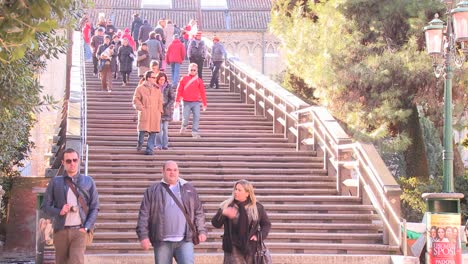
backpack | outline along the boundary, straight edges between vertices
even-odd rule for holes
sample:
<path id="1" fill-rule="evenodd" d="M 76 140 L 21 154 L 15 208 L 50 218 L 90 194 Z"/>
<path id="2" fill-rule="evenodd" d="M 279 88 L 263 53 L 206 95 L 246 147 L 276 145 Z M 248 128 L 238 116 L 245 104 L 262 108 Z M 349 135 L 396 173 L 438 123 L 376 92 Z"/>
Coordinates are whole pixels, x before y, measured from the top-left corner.
<path id="1" fill-rule="evenodd" d="M 189 54 L 191 58 L 196 58 L 201 59 L 199 58 L 204 58 L 204 45 L 205 45 L 203 41 L 200 41 L 197 48 L 196 43 L 196 41 L 192 41 L 190 44 L 190 52 Z"/>
<path id="2" fill-rule="evenodd" d="M 223 49 L 221 45 L 219 44 L 220 45 L 213 49 L 213 52 L 214 50 L 212 57 L 212 58 L 217 59 L 221 59 L 221 61 L 224 57 Z"/>

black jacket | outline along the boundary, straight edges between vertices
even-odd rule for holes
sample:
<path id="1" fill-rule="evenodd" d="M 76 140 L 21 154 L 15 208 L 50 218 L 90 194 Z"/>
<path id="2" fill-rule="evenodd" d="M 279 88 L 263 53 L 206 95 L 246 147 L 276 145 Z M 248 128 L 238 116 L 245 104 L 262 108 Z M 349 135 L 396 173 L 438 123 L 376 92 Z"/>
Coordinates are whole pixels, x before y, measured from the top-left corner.
<path id="1" fill-rule="evenodd" d="M 221 228 L 224 224 L 224 231 L 223 238 L 222 247 L 225 252 L 232 252 L 233 243 L 232 242 L 232 220 L 223 215 L 222 212 L 223 209 L 220 208 L 215 215 L 212 220 L 212 225 L 217 228 Z M 248 231 L 249 233 L 248 238 L 250 239 L 251 236 L 256 234 L 259 225 L 262 233 L 262 237 L 265 241 L 270 231 L 271 227 L 271 223 L 266 212 L 262 204 L 256 203 L 259 216 L 259 218 L 257 221 L 250 221 Z M 249 240 L 249 247 L 248 245 L 249 254 L 254 254 L 256 251 L 257 241 L 253 241 Z"/>

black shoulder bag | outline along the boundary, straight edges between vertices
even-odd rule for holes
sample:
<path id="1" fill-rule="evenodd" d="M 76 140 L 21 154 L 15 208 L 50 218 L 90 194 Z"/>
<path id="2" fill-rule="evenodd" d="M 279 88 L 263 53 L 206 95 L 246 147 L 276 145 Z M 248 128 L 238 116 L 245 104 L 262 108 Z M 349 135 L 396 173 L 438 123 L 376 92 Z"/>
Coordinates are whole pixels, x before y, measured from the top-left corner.
<path id="1" fill-rule="evenodd" d="M 200 244 L 199 235 L 198 237 L 198 232 L 194 224 L 190 218 L 186 210 L 186 209 L 180 202 L 174 194 L 170 189 L 168 185 L 164 183 L 162 183 L 162 184 L 166 190 L 180 209 L 184 215 L 189 226 L 192 231 L 192 241 L 194 245 L 196 245 Z"/>
<path id="2" fill-rule="evenodd" d="M 257 236 L 257 249 L 255 255 L 255 264 L 272 264 L 272 258 L 269 250 L 266 246 L 264 242 L 262 234 L 260 225 L 258 225 Z"/>

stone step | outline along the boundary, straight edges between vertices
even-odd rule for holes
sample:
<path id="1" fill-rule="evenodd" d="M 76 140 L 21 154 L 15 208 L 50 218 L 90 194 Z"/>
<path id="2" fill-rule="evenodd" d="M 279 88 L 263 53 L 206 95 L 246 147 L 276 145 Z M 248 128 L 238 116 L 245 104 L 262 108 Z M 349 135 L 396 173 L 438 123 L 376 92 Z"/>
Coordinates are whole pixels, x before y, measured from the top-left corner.
<path id="1" fill-rule="evenodd" d="M 415 257 L 394 255 L 394 256 L 388 255 L 393 252 L 387 252 L 382 254 L 372 255 L 370 253 L 362 254 L 347 254 L 331 253 L 323 254 L 316 249 L 317 253 L 306 254 L 293 252 L 291 253 L 272 253 L 273 263 L 278 264 L 290 263 L 299 264 L 309 264 L 313 263 L 322 264 L 340 264 L 344 263 L 351 264 L 376 264 L 374 263 L 387 264 L 399 263 L 414 264 L 419 263 L 419 259 Z M 97 253 L 91 254 L 87 253 L 85 256 L 85 262 L 91 264 L 150 264 L 154 263 L 154 256 L 151 250 L 146 252 L 124 253 L 101 254 Z M 212 264 L 216 264 L 223 263 L 223 253 L 206 253 L 195 252 L 195 263 Z M 465 254 L 465 261 L 468 261 L 468 255 Z"/>
<path id="2" fill-rule="evenodd" d="M 224 123 L 231 122 L 242 122 L 243 125 L 248 124 L 256 124 L 254 123 L 262 124 L 266 124 L 271 125 L 271 121 L 263 117 L 259 116 L 251 117 L 247 115 L 231 115 L 228 117 L 223 117 L 222 113 L 215 115 L 208 111 L 203 113 L 203 121 L 207 123 L 214 122 Z M 110 111 L 103 116 L 103 112 L 97 111 L 93 113 L 88 111 L 88 122 L 95 122 L 98 120 L 107 119 L 117 121 L 132 121 L 136 115 L 136 111 L 132 109 L 132 111 L 128 113 L 124 113 L 120 112 Z M 169 123 L 175 123 L 178 121 L 173 121 Z"/>
<path id="3" fill-rule="evenodd" d="M 320 196 L 308 195 L 280 195 L 272 194 L 267 196 L 263 195 L 258 195 L 257 200 L 264 202 L 276 203 L 280 204 L 295 203 L 322 204 L 362 204 L 362 199 L 358 197 L 350 196 L 321 195 Z M 136 202 L 140 203 L 143 197 L 143 192 L 142 194 L 132 195 L 99 195 L 100 202 L 112 201 L 115 202 Z M 220 203 L 228 198 L 229 198 L 230 193 L 223 195 L 205 195 L 201 194 L 200 199 L 205 202 L 215 202 Z"/>
<path id="4" fill-rule="evenodd" d="M 180 150 L 176 150 L 178 149 L 164 151 L 165 155 L 168 154 L 192 156 L 192 155 L 211 156 L 211 155 L 228 156 L 235 155 L 256 156 L 313 156 L 317 154 L 315 152 L 299 151 L 292 149 L 263 149 L 261 150 L 253 148 L 255 149 L 230 149 L 227 151 L 224 149 L 202 149 Z M 97 146 L 90 146 L 90 154 L 96 153 L 119 154 L 127 154 L 135 152 L 135 148 L 113 148 Z M 144 157 L 140 155 L 141 159 L 153 159 L 150 157 Z"/>
<path id="5" fill-rule="evenodd" d="M 398 247 L 378 244 L 362 244 L 340 243 L 307 243 L 289 242 L 285 243 L 281 242 L 267 242 L 266 243 L 269 249 L 274 253 L 293 253 L 318 254 L 338 254 L 336 253 L 345 254 L 387 254 L 396 253 L 400 250 Z M 93 245 L 87 249 L 87 254 L 97 253 L 101 250 L 110 251 L 110 250 L 128 252 L 142 252 L 140 245 L 137 241 L 132 243 L 93 243 Z M 205 242 L 196 246 L 196 252 L 221 252 L 221 242 Z"/>
<path id="6" fill-rule="evenodd" d="M 234 123 L 230 124 L 219 125 L 210 123 L 200 122 L 200 132 L 212 132 L 216 131 L 220 132 L 221 130 L 233 132 L 233 131 L 240 132 L 249 133 L 253 133 L 256 131 L 266 132 L 268 131 L 272 132 L 272 127 L 265 125 L 266 126 L 258 125 L 248 125 L 239 127 L 239 125 Z M 88 129 L 132 129 L 132 128 L 136 130 L 137 124 L 136 122 L 121 123 L 117 122 L 113 123 L 102 123 L 98 122 L 92 123 L 88 122 Z M 180 126 L 170 126 L 170 129 L 175 129 L 180 128 Z M 190 132 L 191 126 L 188 126 L 188 135 Z"/>
<path id="7" fill-rule="evenodd" d="M 359 211 L 364 213 L 371 212 L 375 209 L 370 205 L 334 205 L 312 204 L 299 203 L 293 204 L 267 204 L 263 203 L 264 207 L 266 208 L 268 212 L 312 212 L 310 213 L 325 212 L 336 213 L 341 212 L 350 213 Z M 108 202 L 104 203 L 100 203 L 100 210 L 104 212 L 111 212 L 114 210 L 139 210 L 140 206 L 138 203 L 115 203 Z M 219 203 L 204 203 L 204 209 L 207 211 L 215 211 L 219 209 Z"/>
<path id="8" fill-rule="evenodd" d="M 217 174 L 221 175 L 238 174 L 244 174 L 248 175 L 255 174 L 277 174 L 283 175 L 291 173 L 296 174 L 318 174 L 324 171 L 321 169 L 313 169 L 305 168 L 307 169 L 295 168 L 282 168 L 280 169 L 276 168 L 256 169 L 254 170 L 250 168 L 213 168 L 193 167 L 188 168 L 184 168 L 180 171 L 184 174 L 195 173 Z M 126 166 L 120 168 L 115 166 L 113 167 L 90 167 L 89 170 L 90 174 L 96 172 L 117 173 L 121 173 L 124 171 L 131 170 L 132 173 L 155 173 L 155 168 L 159 169 L 162 167 L 154 165 L 154 169 L 150 167 L 142 168 L 137 167 L 129 168 Z"/>
<path id="9" fill-rule="evenodd" d="M 321 213 L 269 213 L 268 216 L 272 221 L 291 222 L 289 221 L 299 222 L 303 221 L 316 222 L 327 221 L 333 223 L 341 222 L 346 221 L 354 221 L 358 220 L 362 223 L 366 222 L 370 223 L 370 221 L 379 219 L 376 214 L 365 214 L 361 213 L 357 214 L 345 214 L 341 213 L 337 214 Z M 99 218 L 103 221 L 119 220 L 120 221 L 137 221 L 138 216 L 138 212 L 121 212 L 117 213 L 103 212 L 99 212 Z M 206 218 L 211 220 L 215 213 L 216 212 L 205 212 Z"/>
<path id="10" fill-rule="evenodd" d="M 184 155 L 174 154 L 174 151 L 162 151 L 161 155 L 156 155 L 155 160 L 167 161 L 168 160 L 177 160 L 181 162 L 180 166 L 185 166 L 186 163 L 191 161 L 196 162 L 235 162 L 244 162 L 248 161 L 257 162 L 282 162 L 286 164 L 295 163 L 303 164 L 304 163 L 320 163 L 323 161 L 323 157 L 303 156 L 261 156 L 251 157 L 242 155 L 227 155 L 223 156 L 219 155 L 213 156 L 192 155 L 188 156 Z M 89 156 L 90 161 L 108 160 L 117 161 L 121 160 L 130 161 L 141 161 L 141 155 L 123 154 L 118 155 L 106 154 L 90 153 Z"/>
<path id="11" fill-rule="evenodd" d="M 376 233 L 371 234 L 363 233 L 319 233 L 291 233 L 271 232 L 268 236 L 269 243 L 278 242 L 292 242 L 315 243 L 349 243 L 353 244 L 364 243 L 381 243 L 383 235 Z M 98 243 L 111 242 L 111 243 L 118 242 L 133 242 L 138 240 L 136 232 L 132 230 L 131 232 L 104 232 L 96 231 L 94 238 L 94 242 Z M 210 230 L 207 237 L 207 242 L 219 241 L 223 233 L 220 229 L 215 230 Z"/>
<path id="12" fill-rule="evenodd" d="M 197 142 L 211 142 L 217 143 L 221 142 L 245 143 L 262 143 L 269 144 L 267 143 L 278 144 L 288 144 L 288 140 L 283 138 L 250 138 L 246 137 L 238 138 L 223 138 L 207 136 L 205 133 L 203 138 L 197 139 Z M 89 142 L 102 141 L 113 141 L 126 142 L 131 141 L 133 144 L 136 139 L 135 133 L 131 135 L 117 135 L 107 136 L 103 135 L 97 136 L 88 135 L 87 139 Z M 188 143 L 194 140 L 190 137 L 188 137 L 181 135 L 173 130 L 169 132 L 170 143 Z"/>
<path id="13" fill-rule="evenodd" d="M 343 234 L 344 233 L 353 233 L 357 231 L 361 233 L 372 233 L 381 232 L 382 224 L 378 223 L 367 223 L 369 224 L 355 223 L 351 222 L 345 225 L 341 223 L 328 223 L 324 222 L 322 223 L 302 223 L 298 224 L 288 223 L 276 223 L 272 225 L 271 232 L 280 232 L 293 233 L 304 232 L 337 233 Z M 119 232 L 125 232 L 129 230 L 135 230 L 137 223 L 135 222 L 104 222 L 98 219 L 96 225 L 96 232 L 110 232 L 113 230 L 119 230 Z M 208 230 L 213 230 L 215 229 L 209 221 L 205 224 Z"/>
<path id="14" fill-rule="evenodd" d="M 257 188 L 255 192 L 256 194 L 267 195 L 271 193 L 293 195 L 293 194 L 322 195 L 328 195 L 337 194 L 336 190 L 332 187 L 327 188 L 325 186 L 321 188 L 314 187 L 316 188 L 287 189 L 283 188 L 273 188 L 263 189 Z M 99 194 L 113 194 L 117 195 L 124 194 L 130 194 L 139 193 L 143 194 L 146 188 L 140 188 L 130 187 L 124 186 L 126 187 L 119 188 L 115 187 L 111 188 L 101 187 L 99 189 Z M 226 188 L 221 188 L 219 187 L 215 189 L 211 188 L 206 188 L 198 187 L 196 191 L 200 194 L 212 194 L 219 195 L 232 192 L 232 187 Z"/>
<path id="15" fill-rule="evenodd" d="M 319 182 L 279 182 L 266 181 L 262 182 L 255 182 L 255 189 L 274 188 L 282 187 L 285 188 L 304 188 L 327 187 L 336 187 L 336 183 L 331 181 Z M 95 179 L 96 185 L 99 187 L 115 187 L 119 186 L 138 187 L 144 187 L 146 188 L 155 182 L 152 180 L 148 180 L 144 181 L 140 180 L 120 180 L 122 181 L 109 180 Z M 198 180 L 191 183 L 197 188 L 201 187 L 226 188 L 233 188 L 233 181 L 221 181 L 217 182 L 205 180 Z"/>
<path id="16" fill-rule="evenodd" d="M 200 161 L 186 161 L 183 165 L 181 164 L 180 168 L 201 167 L 210 168 L 214 167 L 218 168 L 233 167 L 246 167 L 258 169 L 259 168 L 283 168 L 287 167 L 298 168 L 321 168 L 323 165 L 317 162 L 313 163 L 306 163 L 290 162 L 286 163 L 274 162 L 257 162 L 255 161 L 247 163 L 243 162 L 225 162 L 219 161 L 216 163 L 212 163 Z M 135 165 L 139 167 L 146 166 L 162 166 L 165 161 L 153 162 L 150 164 L 146 161 L 137 160 L 139 161 L 131 160 L 126 161 L 120 160 L 89 160 L 89 166 L 119 166 L 117 167 Z"/>
<path id="17" fill-rule="evenodd" d="M 232 184 L 239 179 L 246 179 L 250 181 L 254 184 L 260 183 L 264 181 L 270 181 L 275 180 L 284 182 L 284 175 L 271 175 L 267 174 L 263 175 L 248 175 L 242 174 L 222 175 L 192 174 L 183 173 L 182 178 L 189 181 L 210 180 L 214 182 L 219 182 L 230 181 Z M 129 179 L 137 181 L 138 180 L 157 181 L 161 179 L 160 172 L 156 169 L 155 173 L 149 174 L 143 174 L 124 172 L 111 174 L 104 172 L 95 172 L 90 175 L 96 180 L 102 179 L 116 181 L 116 182 L 129 180 Z M 288 182 L 313 182 L 322 181 L 324 182 L 331 181 L 335 182 L 336 179 L 322 175 L 288 175 Z"/>
<path id="18" fill-rule="evenodd" d="M 271 131 L 263 133 L 260 132 L 256 133 L 239 133 L 231 131 L 228 132 L 224 131 L 203 131 L 204 136 L 210 138 L 217 138 L 224 137 L 225 140 L 232 140 L 244 138 L 255 139 L 257 140 L 262 139 L 266 140 L 275 138 L 284 138 L 282 134 L 275 134 L 271 133 Z M 126 129 L 113 130 L 112 135 L 115 136 L 136 136 L 138 132 L 136 130 L 136 126 L 132 128 Z M 187 135 L 179 133 L 180 125 L 174 128 L 173 124 L 176 124 L 176 122 L 171 122 L 169 126 L 170 126 L 169 131 L 171 138 L 177 138 L 181 137 L 185 138 Z M 109 132 L 104 130 L 97 130 L 95 131 L 88 131 L 88 137 L 93 136 L 99 136 L 108 135 L 109 137 Z"/>
<path id="19" fill-rule="evenodd" d="M 189 140 L 183 141 L 172 141 L 168 143 L 172 147 L 180 147 L 187 148 L 194 147 L 201 148 L 199 147 L 207 148 L 211 147 L 220 148 L 226 147 L 227 148 L 282 148 L 280 147 L 289 148 L 293 148 L 296 146 L 295 143 L 275 142 L 228 142 L 208 140 L 203 138 L 203 134 L 199 133 L 202 135 L 202 139 L 195 139 L 188 137 Z M 98 145 L 103 146 L 114 146 L 118 147 L 122 146 L 131 147 L 135 147 L 137 139 L 135 137 L 133 140 L 129 138 L 125 141 L 122 140 L 118 141 L 113 141 L 93 139 L 88 139 L 88 144 Z M 215 145 L 212 143 L 216 143 Z"/>

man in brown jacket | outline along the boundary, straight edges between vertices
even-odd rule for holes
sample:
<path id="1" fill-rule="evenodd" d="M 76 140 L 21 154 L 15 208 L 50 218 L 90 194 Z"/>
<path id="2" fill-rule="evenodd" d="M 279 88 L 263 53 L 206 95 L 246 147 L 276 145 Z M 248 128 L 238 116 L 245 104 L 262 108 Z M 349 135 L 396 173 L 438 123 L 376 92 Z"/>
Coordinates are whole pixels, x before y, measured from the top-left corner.
<path id="1" fill-rule="evenodd" d="M 133 106 L 138 112 L 138 136 L 137 151 L 141 150 L 143 144 L 145 132 L 149 133 L 145 155 L 153 155 L 153 150 L 155 143 L 155 135 L 160 131 L 161 115 L 163 111 L 163 98 L 160 90 L 156 85 L 156 76 L 157 74 L 152 71 L 147 71 L 144 76 L 145 80 L 136 88 L 133 98 Z"/>

